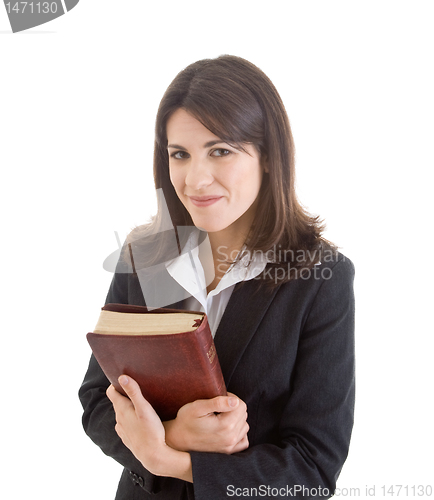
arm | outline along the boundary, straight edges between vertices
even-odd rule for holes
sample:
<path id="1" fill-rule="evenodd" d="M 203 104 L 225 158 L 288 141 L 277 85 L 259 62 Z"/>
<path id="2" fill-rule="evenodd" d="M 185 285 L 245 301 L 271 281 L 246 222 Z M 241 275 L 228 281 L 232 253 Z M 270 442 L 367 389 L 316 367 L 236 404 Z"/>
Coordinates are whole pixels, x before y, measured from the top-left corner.
<path id="1" fill-rule="evenodd" d="M 228 453 L 245 449 L 248 445 L 247 434 L 246 405 L 236 397 L 235 408 L 228 403 L 234 398 L 220 397 L 207 401 L 200 401 L 187 405 L 181 409 L 176 419 L 165 423 L 167 444 L 176 450 L 187 451 L 192 449 L 224 452 Z M 103 451 L 128 469 L 144 479 L 144 490 L 157 492 L 159 488 L 159 475 L 182 478 L 191 481 L 191 472 L 186 474 L 186 466 L 181 471 L 172 466 L 179 465 L 170 459 L 165 471 L 159 470 L 153 475 L 153 464 L 148 468 L 144 467 L 142 461 L 137 459 L 135 455 L 122 441 L 115 429 L 116 417 L 112 402 L 105 396 L 110 383 L 92 354 L 87 373 L 79 392 L 79 396 L 84 409 L 83 418 L 83 425 L 87 434 Z M 128 284 L 128 273 L 118 273 L 114 275 L 105 303 L 129 303 Z M 185 460 L 188 456 L 188 464 L 191 464 L 190 456 L 186 453 L 180 458 Z M 174 458 L 175 454 L 171 453 L 167 458 Z M 214 415 L 214 411 L 220 412 L 220 416 Z"/>
<path id="2" fill-rule="evenodd" d="M 107 390 L 107 395 L 113 404 L 116 415 L 116 422 L 115 430 L 127 448 L 129 448 L 146 469 L 155 475 L 173 477 L 192 482 L 191 458 L 187 452 L 175 450 L 166 444 L 164 426 L 153 408 L 143 397 L 137 383 L 129 377 L 123 375 L 119 378 L 119 382 L 129 398 L 120 395 L 111 385 Z"/>
<path id="3" fill-rule="evenodd" d="M 226 397 L 221 396 L 207 400 L 197 400 L 182 407 L 174 420 L 164 422 L 166 443 L 174 449 L 184 451 L 205 451 L 231 454 L 248 448 L 249 443 L 247 435 L 249 428 L 247 421 L 247 407 L 245 403 L 233 394 L 229 393 Z"/>
<path id="4" fill-rule="evenodd" d="M 149 472 L 155 475 L 178 478 L 189 482 L 193 482 L 190 454 L 184 451 L 168 446 L 165 427 L 153 408 L 144 398 L 137 383 L 130 377 L 124 375 L 119 378 L 119 382 L 128 397 L 121 396 L 112 385 L 106 391 L 108 397 L 113 404 L 116 416 L 116 423 L 115 430 L 125 445 Z M 180 442 L 189 450 L 192 442 L 205 450 L 221 450 L 228 439 L 236 440 L 226 446 L 231 453 L 236 446 L 243 450 L 246 446 L 236 445 L 239 441 L 237 426 L 241 422 L 242 442 L 246 437 L 248 427 L 245 421 L 245 405 L 237 397 L 229 397 L 218 397 L 208 400 L 197 401 L 186 406 L 186 425 L 185 429 L 175 423 L 177 419 L 171 421 L 173 429 L 177 428 L 181 434 L 185 433 Z M 174 438 L 179 441 L 180 437 L 175 430 Z M 217 415 L 213 412 L 217 410 L 222 411 Z M 242 413 L 241 419 L 236 415 Z"/>

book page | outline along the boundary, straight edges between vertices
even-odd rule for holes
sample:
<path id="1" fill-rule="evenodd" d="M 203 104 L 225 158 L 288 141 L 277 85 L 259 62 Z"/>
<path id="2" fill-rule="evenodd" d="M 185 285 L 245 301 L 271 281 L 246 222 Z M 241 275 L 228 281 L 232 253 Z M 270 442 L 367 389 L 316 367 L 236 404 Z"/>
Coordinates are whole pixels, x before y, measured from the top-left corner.
<path id="1" fill-rule="evenodd" d="M 196 330 L 195 320 L 202 320 L 204 315 L 200 313 L 196 314 L 192 313 L 152 313 L 148 314 L 124 313 L 102 310 L 99 319 L 93 333 L 108 334 L 137 335 L 159 335 L 179 333 Z"/>

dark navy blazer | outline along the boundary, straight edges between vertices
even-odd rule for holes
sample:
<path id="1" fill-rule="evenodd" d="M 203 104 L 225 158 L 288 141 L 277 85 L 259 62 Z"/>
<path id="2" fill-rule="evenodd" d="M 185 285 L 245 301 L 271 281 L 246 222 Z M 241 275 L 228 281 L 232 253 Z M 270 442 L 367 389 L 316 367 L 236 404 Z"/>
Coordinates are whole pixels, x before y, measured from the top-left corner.
<path id="1" fill-rule="evenodd" d="M 158 477 L 151 475 L 123 444 L 115 431 L 115 416 L 113 408 L 105 393 L 109 383 L 93 356 L 79 393 L 84 410 L 83 423 L 86 433 L 103 451 L 125 467 L 119 484 L 116 500 L 152 499 L 176 500 L 181 499 L 216 500 L 234 497 L 253 498 L 257 497 L 286 498 L 291 496 L 326 498 L 333 494 L 338 476 L 347 456 L 353 424 L 355 391 L 354 372 L 354 300 L 353 289 L 354 267 L 349 259 L 339 253 L 335 257 L 316 266 L 309 276 L 284 283 L 267 292 L 258 278 L 236 285 L 215 335 L 215 343 L 228 391 L 237 395 L 248 405 L 249 449 L 230 455 L 215 453 L 191 452 L 193 476 L 193 484 L 172 478 Z M 145 305 L 139 282 L 135 274 L 115 273 L 106 302 Z M 169 306 L 182 308 L 182 303 Z"/>

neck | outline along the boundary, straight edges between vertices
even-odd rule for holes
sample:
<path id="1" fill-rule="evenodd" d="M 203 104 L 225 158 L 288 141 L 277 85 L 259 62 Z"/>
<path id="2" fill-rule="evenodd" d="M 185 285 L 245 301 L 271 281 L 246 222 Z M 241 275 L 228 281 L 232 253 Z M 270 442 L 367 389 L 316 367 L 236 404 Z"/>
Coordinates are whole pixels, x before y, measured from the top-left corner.
<path id="1" fill-rule="evenodd" d="M 223 231 L 211 233 L 208 234 L 214 260 L 218 264 L 222 264 L 225 262 L 232 262 L 236 257 L 238 253 L 242 248 L 244 244 L 247 235 L 241 234 L 227 234 L 229 228 Z"/>

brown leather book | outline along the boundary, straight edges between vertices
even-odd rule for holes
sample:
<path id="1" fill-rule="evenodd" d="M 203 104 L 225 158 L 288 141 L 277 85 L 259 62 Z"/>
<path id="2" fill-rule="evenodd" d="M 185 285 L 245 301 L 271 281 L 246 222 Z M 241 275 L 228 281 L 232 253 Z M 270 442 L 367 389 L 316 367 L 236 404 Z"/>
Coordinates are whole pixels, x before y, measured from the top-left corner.
<path id="1" fill-rule="evenodd" d="M 221 395 L 226 395 L 226 388 L 206 315 L 200 312 L 169 309 L 148 309 L 142 306 L 119 304 L 106 304 L 103 308 L 94 332 L 87 334 L 87 339 L 96 358 L 106 376 L 119 392 L 125 395 L 117 380 L 121 374 L 129 375 L 140 384 L 143 395 L 150 403 L 163 421 L 175 418 L 178 410 L 184 405 L 199 399 L 208 399 Z"/>

